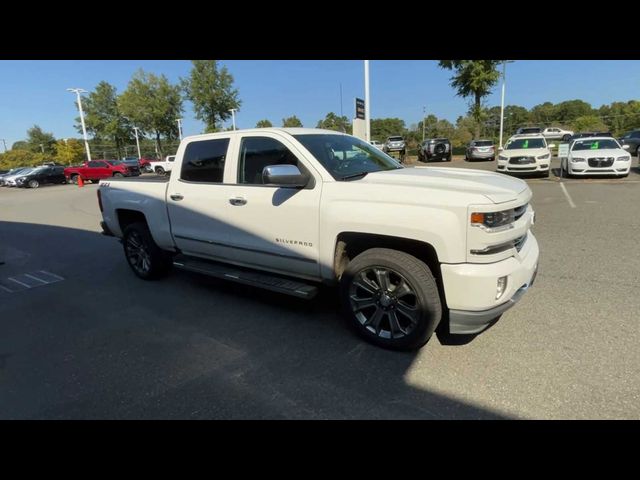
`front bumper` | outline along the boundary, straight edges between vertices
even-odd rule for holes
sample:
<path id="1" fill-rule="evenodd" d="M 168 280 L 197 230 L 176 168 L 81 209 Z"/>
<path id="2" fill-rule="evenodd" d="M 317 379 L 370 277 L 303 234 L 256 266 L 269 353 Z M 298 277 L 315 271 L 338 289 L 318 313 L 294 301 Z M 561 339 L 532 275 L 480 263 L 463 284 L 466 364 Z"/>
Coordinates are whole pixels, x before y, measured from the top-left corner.
<path id="1" fill-rule="evenodd" d="M 454 334 L 476 334 L 487 328 L 491 323 L 506 311 L 515 305 L 532 285 L 537 274 L 539 255 L 538 243 L 533 234 L 529 231 L 527 240 L 521 251 L 516 256 L 491 264 L 442 264 L 441 268 L 449 312 L 449 333 Z M 499 277 L 507 277 L 507 287 L 499 300 L 495 299 L 497 282 Z"/>
<path id="2" fill-rule="evenodd" d="M 469 154 L 468 153 L 468 158 L 473 160 L 475 159 L 480 160 L 484 160 L 496 157 L 494 152 L 474 152 Z"/>
<path id="3" fill-rule="evenodd" d="M 545 163 L 525 164 L 520 165 L 516 164 L 511 164 L 506 161 L 499 160 L 497 166 L 497 172 L 521 173 L 523 174 L 528 173 L 545 172 L 549 171 L 550 166 L 550 162 L 548 159 Z"/>
<path id="4" fill-rule="evenodd" d="M 571 162 L 568 163 L 568 169 L 570 174 L 576 176 L 585 176 L 600 175 L 604 176 L 619 175 L 626 175 L 630 173 L 631 161 L 621 162 L 623 161 L 615 161 L 611 167 L 591 167 L 585 162 L 579 162 L 575 163 Z"/>

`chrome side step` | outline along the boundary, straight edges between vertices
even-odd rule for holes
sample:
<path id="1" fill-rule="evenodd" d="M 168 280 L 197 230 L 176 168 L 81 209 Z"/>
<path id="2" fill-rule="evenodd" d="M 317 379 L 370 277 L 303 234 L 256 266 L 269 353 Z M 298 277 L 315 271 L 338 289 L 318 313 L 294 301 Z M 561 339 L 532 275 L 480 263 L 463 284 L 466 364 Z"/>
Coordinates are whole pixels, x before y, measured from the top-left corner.
<path id="1" fill-rule="evenodd" d="M 277 292 L 305 299 L 311 299 L 315 297 L 318 291 L 317 287 L 296 280 L 292 280 L 287 278 L 264 272 L 257 272 L 241 268 L 194 258 L 190 257 L 179 256 L 174 259 L 173 265 L 178 269 L 204 274 L 213 277 Z"/>

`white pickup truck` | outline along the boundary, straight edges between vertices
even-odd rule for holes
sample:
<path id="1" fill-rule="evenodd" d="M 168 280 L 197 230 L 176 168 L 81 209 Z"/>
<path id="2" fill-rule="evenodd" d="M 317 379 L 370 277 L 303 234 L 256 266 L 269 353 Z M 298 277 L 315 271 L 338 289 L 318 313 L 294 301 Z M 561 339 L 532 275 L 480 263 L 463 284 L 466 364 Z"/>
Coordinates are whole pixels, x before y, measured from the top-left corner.
<path id="1" fill-rule="evenodd" d="M 126 259 L 136 276 L 149 280 L 162 277 L 172 266 L 305 298 L 313 298 L 319 284 L 338 286 L 347 321 L 364 338 L 380 346 L 397 349 L 415 349 L 425 344 L 437 327 L 445 334 L 478 334 L 520 299 L 535 280 L 540 250 L 531 229 L 534 221 L 530 189 L 524 181 L 492 172 L 446 168 L 406 168 L 370 144 L 352 136 L 327 130 L 270 128 L 209 134 L 182 139 L 170 177 L 101 181 L 98 193 L 104 233 L 122 239 Z"/>
<path id="2" fill-rule="evenodd" d="M 150 165 L 155 173 L 159 175 L 165 175 L 171 172 L 174 164 L 175 164 L 175 160 L 176 156 L 174 155 L 166 156 L 164 161 L 154 162 Z"/>

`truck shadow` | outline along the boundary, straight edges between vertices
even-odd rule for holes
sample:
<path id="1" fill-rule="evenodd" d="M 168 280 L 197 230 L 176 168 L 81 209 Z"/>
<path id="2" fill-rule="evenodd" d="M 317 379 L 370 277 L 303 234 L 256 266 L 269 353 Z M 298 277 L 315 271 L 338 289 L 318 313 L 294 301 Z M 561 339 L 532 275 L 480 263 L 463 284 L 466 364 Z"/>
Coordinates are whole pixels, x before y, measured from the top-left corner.
<path id="1" fill-rule="evenodd" d="M 350 333 L 339 314 L 336 291 L 323 287 L 315 300 L 307 301 L 186 272 L 176 272 L 164 281 L 145 282 L 135 277 L 126 263 L 119 243 L 94 231 L 28 223 L 0 222 L 0 278 L 37 269 L 49 269 L 64 277 L 65 282 L 13 294 L 0 292 L 0 358 L 4 358 L 0 413 L 1 418 L 61 418 L 372 419 L 502 419 L 503 415 L 432 390 L 424 385 L 437 386 L 430 368 L 447 368 L 429 354 L 436 337 L 419 352 L 398 353 L 371 346 Z M 7 254 L 18 250 L 28 253 L 27 257 Z M 422 358 L 419 370 L 414 366 L 417 355 Z"/>

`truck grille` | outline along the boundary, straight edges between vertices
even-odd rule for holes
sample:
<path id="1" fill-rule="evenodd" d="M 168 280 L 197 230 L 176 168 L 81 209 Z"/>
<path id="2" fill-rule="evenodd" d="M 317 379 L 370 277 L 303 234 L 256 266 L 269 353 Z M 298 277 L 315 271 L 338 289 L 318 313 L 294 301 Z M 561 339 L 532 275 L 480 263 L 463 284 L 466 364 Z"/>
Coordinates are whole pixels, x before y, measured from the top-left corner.
<path id="1" fill-rule="evenodd" d="M 509 161 L 510 164 L 521 165 L 530 164 L 534 164 L 535 162 L 535 158 L 533 157 L 512 157 Z"/>
<path id="2" fill-rule="evenodd" d="M 594 158 L 589 158 L 588 161 L 589 167 L 596 168 L 602 167 L 603 168 L 610 167 L 613 165 L 614 159 L 613 157 L 592 157 Z"/>

